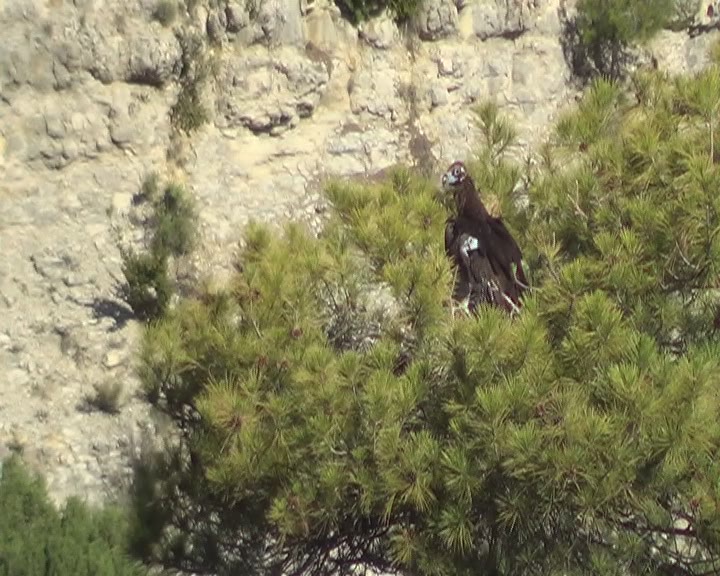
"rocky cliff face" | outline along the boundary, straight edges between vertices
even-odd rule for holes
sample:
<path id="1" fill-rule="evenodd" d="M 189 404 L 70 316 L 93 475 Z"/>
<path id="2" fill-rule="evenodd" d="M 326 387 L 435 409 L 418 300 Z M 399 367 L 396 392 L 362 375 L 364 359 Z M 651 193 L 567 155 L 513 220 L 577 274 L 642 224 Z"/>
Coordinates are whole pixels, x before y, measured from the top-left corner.
<path id="1" fill-rule="evenodd" d="M 541 138 L 557 110 L 575 96 L 561 46 L 562 14 L 571 8 L 553 0 L 429 0 L 411 30 L 400 30 L 385 16 L 353 29 L 326 0 L 263 0 L 245 5 L 242 0 L 187 1 L 159 0 L 0 0 L 0 351 L 0 456 L 18 449 L 47 474 L 52 495 L 59 499 L 73 493 L 98 499 L 127 471 L 127 454 L 141 429 L 157 430 L 144 403 L 137 398 L 133 361 L 139 327 L 113 295 L 114 280 L 121 278 L 117 234 L 131 235 L 131 200 L 150 171 L 183 181 L 200 203 L 202 244 L 193 264 L 200 273 L 221 271 L 228 266 L 241 228 L 249 219 L 316 218 L 318 182 L 328 174 L 351 176 L 374 173 L 400 161 L 427 168 L 467 156 L 477 140 L 470 107 L 490 97 L 517 120 L 526 149 Z M 686 35 L 665 33 L 652 48 L 660 66 L 677 73 L 703 67 L 711 34 L 689 40 Z M 117 416 L 84 409 L 83 400 L 96 383 L 124 383 L 124 402 Z M 177 129 L 178 120 L 192 121 L 203 108 L 208 121 L 189 136 Z"/>

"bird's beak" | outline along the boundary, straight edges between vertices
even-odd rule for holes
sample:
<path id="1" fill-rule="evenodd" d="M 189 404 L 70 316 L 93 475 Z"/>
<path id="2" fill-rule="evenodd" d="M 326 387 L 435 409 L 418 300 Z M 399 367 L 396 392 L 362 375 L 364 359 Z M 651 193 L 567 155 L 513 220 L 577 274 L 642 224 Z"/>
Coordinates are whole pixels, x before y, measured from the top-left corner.
<path id="1" fill-rule="evenodd" d="M 443 188 L 446 186 L 448 180 L 448 176 L 446 172 L 442 177 L 441 180 L 441 184 Z"/>

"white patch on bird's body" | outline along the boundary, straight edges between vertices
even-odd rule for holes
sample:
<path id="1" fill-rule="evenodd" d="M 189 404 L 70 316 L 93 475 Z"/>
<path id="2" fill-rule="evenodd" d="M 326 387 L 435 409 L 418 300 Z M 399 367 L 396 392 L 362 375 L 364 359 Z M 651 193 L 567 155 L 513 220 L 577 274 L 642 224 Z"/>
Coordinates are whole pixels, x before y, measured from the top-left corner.
<path id="1" fill-rule="evenodd" d="M 479 241 L 477 238 L 470 236 L 465 236 L 460 248 L 461 252 L 462 252 L 463 256 L 467 258 L 470 252 L 479 249 Z"/>

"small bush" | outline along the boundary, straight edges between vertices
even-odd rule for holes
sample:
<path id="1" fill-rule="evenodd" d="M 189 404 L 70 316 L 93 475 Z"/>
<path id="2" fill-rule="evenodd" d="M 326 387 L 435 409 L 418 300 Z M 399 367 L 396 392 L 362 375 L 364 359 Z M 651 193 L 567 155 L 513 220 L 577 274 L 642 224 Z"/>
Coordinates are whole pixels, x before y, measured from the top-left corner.
<path id="1" fill-rule="evenodd" d="M 392 15 L 397 23 L 404 23 L 408 21 L 416 15 L 422 5 L 423 0 L 390 0 L 388 3 L 388 7 Z"/>
<path id="2" fill-rule="evenodd" d="M 180 38 L 182 53 L 182 68 L 180 74 L 180 91 L 176 102 L 170 112 L 171 122 L 176 129 L 189 133 L 198 129 L 208 121 L 209 113 L 201 98 L 201 90 L 210 72 L 210 62 L 205 52 L 201 37 L 188 35 Z"/>
<path id="3" fill-rule="evenodd" d="M 117 509 L 110 507 L 99 510 L 88 507 L 75 498 L 69 500 L 60 513 L 49 500 L 43 480 L 28 473 L 18 457 L 11 457 L 3 462 L 0 468 L 0 576 L 147 576 L 149 571 L 131 560 L 126 554 L 129 524 L 126 517 Z"/>
<path id="4" fill-rule="evenodd" d="M 675 16 L 675 0 L 635 0 L 631 2 L 624 0 L 580 0 L 577 4 L 577 15 L 573 22 L 567 22 L 563 40 L 565 46 L 566 54 L 576 75 L 583 77 L 599 75 L 615 79 L 622 77 L 632 57 L 629 49 L 632 45 L 645 42 L 660 30 L 669 25 Z"/>
<path id="5" fill-rule="evenodd" d="M 178 4 L 173 0 L 160 0 L 157 5 L 153 13 L 153 18 L 159 22 L 164 26 L 170 26 L 176 18 L 178 13 Z"/>
<path id="6" fill-rule="evenodd" d="M 120 287 L 120 296 L 133 310 L 142 321 L 156 319 L 164 313 L 174 292 L 174 288 L 168 273 L 168 258 L 181 256 L 191 251 L 197 238 L 197 214 L 194 202 L 181 185 L 172 182 L 166 186 L 161 196 L 157 195 L 160 188 L 158 176 L 152 173 L 144 182 L 140 191 L 136 196 L 136 202 L 149 201 L 152 206 L 152 213 L 147 222 L 152 232 L 148 252 L 137 253 L 131 249 L 121 248 L 122 266 L 125 281 Z"/>
<path id="7" fill-rule="evenodd" d="M 151 247 L 152 251 L 156 254 L 166 253 L 178 256 L 188 253 L 195 245 L 197 226 L 197 218 L 194 204 L 182 186 L 175 184 L 169 184 L 165 189 L 163 196 L 155 203 L 154 217 L 153 221 L 154 234 Z"/>
<path id="8" fill-rule="evenodd" d="M 108 414 L 119 414 L 123 387 L 122 381 L 117 381 L 113 380 L 94 384 L 94 393 L 88 395 L 85 399 L 86 404 L 89 408 L 93 408 Z"/>
<path id="9" fill-rule="evenodd" d="M 356 24 L 378 15 L 386 8 L 395 21 L 399 23 L 403 23 L 410 20 L 418 12 L 423 0 L 335 0 L 336 4 L 345 18 L 354 24 Z"/>
<path id="10" fill-rule="evenodd" d="M 674 5 L 674 10 L 673 15 L 667 25 L 668 28 L 675 31 L 679 31 L 688 29 L 695 23 L 698 12 L 698 4 L 697 0 L 675 0 Z"/>
<path id="11" fill-rule="evenodd" d="M 167 255 L 152 252 L 142 253 L 137 253 L 130 249 L 120 249 L 123 262 L 122 271 L 126 280 L 120 287 L 120 296 L 132 309 L 141 320 L 150 320 L 158 318 L 164 313 L 173 293 L 173 288 L 168 274 Z"/>
<path id="12" fill-rule="evenodd" d="M 178 99 L 171 110 L 171 120 L 175 127 L 187 133 L 197 130 L 208 121 L 208 112 L 201 100 L 199 89 L 195 82 L 187 82 L 182 84 Z"/>
<path id="13" fill-rule="evenodd" d="M 147 176 L 143 182 L 140 190 L 134 197 L 134 203 L 137 204 L 147 201 L 153 202 L 157 199 L 160 188 L 159 183 L 159 176 L 156 172 L 152 172 Z"/>

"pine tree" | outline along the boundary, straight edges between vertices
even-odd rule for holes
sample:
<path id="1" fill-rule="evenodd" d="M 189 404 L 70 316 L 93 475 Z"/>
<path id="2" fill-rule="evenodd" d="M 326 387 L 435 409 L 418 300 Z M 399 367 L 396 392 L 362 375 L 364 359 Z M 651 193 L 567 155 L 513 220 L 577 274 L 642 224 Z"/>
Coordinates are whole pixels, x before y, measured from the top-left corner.
<path id="1" fill-rule="evenodd" d="M 564 40 L 571 51 L 575 72 L 580 74 L 595 73 L 614 79 L 624 76 L 630 63 L 633 59 L 632 49 L 652 38 L 660 29 L 667 27 L 673 28 L 682 26 L 683 19 L 687 23 L 687 8 L 682 0 L 579 0 L 576 5 L 577 15 L 573 20 L 567 23 Z M 697 12 L 697 3 L 694 3 L 693 13 Z"/>
<path id="2" fill-rule="evenodd" d="M 720 181 L 714 137 L 720 93 L 720 70 L 715 66 L 692 78 L 670 78 L 654 71 L 636 75 L 630 93 L 605 80 L 595 81 L 577 108 L 564 114 L 535 164 L 520 165 L 509 158 L 515 132 L 491 104 L 478 111 L 486 140 L 470 169 L 487 202 L 496 204 L 524 251 L 534 286 L 517 318 L 483 307 L 477 317 L 452 317 L 448 306 L 453 276 L 441 242 L 448 204 L 437 185 L 401 167 L 378 183 L 331 182 L 326 190 L 334 211 L 322 237 L 315 239 L 299 224 L 288 225 L 282 233 L 258 224 L 247 229 L 237 275 L 230 284 L 183 301 L 145 331 L 140 373 L 149 396 L 179 427 L 181 442 L 139 467 L 136 499 L 145 552 L 170 565 L 220 574 L 348 574 L 359 567 L 411 575 L 544 574 L 716 574 L 720 540 L 720 359 L 717 281 L 720 262 Z"/>
<path id="3" fill-rule="evenodd" d="M 44 480 L 29 473 L 16 455 L 5 460 L 0 467 L 0 576 L 147 576 L 151 571 L 128 558 L 127 516 L 116 505 L 99 509 L 91 508 L 76 498 L 70 498 L 59 512 L 48 499 Z"/>

